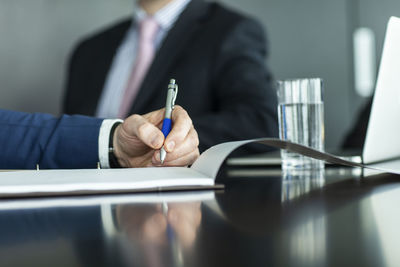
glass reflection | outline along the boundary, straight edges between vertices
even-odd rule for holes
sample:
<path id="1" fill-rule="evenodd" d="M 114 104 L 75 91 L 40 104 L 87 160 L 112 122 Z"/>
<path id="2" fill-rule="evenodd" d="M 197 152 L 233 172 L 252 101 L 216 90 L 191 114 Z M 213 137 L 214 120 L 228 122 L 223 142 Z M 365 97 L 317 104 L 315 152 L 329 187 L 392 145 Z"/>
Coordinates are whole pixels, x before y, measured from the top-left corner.
<path id="1" fill-rule="evenodd" d="M 327 239 L 326 232 L 327 224 L 325 216 L 316 216 L 296 225 L 295 227 L 291 228 L 286 237 L 283 238 L 284 242 L 283 246 L 289 249 L 287 259 L 289 262 L 284 263 L 293 266 L 324 266 L 325 264 L 327 247 Z M 284 243 L 288 241 L 288 245 Z"/>
<path id="2" fill-rule="evenodd" d="M 291 223 L 292 225 L 288 232 L 282 234 L 283 247 L 288 248 L 288 255 L 287 260 L 284 264 L 292 266 L 323 266 L 327 248 L 326 244 L 327 240 L 326 231 L 327 226 L 325 216 L 318 212 L 313 213 L 306 210 L 302 210 L 308 216 L 299 216 Z M 325 184 L 325 169 L 314 170 L 282 170 L 282 190 L 281 199 L 282 203 L 290 203 L 314 190 L 322 188 Z"/>
<path id="3" fill-rule="evenodd" d="M 281 202 L 283 203 L 293 201 L 301 196 L 306 194 L 313 190 L 321 188 L 325 185 L 325 169 L 316 169 L 314 170 L 282 170 L 282 187 Z"/>
<path id="4" fill-rule="evenodd" d="M 151 266 L 155 267 L 162 266 L 184 266 L 186 261 L 189 257 L 195 242 L 202 215 L 200 202 L 193 202 L 191 203 L 169 203 L 147 204 L 132 204 L 116 205 L 114 212 L 114 218 L 116 226 L 118 230 L 117 237 L 117 242 L 123 255 L 122 256 L 128 265 Z"/>

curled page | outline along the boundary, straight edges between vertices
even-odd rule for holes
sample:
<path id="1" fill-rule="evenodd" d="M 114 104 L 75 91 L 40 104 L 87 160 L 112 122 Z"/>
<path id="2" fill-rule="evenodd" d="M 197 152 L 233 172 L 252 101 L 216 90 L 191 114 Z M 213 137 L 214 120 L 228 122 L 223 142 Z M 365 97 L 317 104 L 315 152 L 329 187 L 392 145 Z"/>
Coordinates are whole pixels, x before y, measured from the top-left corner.
<path id="1" fill-rule="evenodd" d="M 229 154 L 238 148 L 246 144 L 253 143 L 258 143 L 279 149 L 283 149 L 316 159 L 325 161 L 330 163 L 353 167 L 362 167 L 395 174 L 400 174 L 400 160 L 393 160 L 385 162 L 367 165 L 356 162 L 349 161 L 337 156 L 313 149 L 309 147 L 275 138 L 263 138 L 259 139 L 222 143 L 213 147 L 204 152 L 197 161 L 193 164 L 191 168 L 206 175 L 206 176 L 215 178 L 220 167 Z"/>

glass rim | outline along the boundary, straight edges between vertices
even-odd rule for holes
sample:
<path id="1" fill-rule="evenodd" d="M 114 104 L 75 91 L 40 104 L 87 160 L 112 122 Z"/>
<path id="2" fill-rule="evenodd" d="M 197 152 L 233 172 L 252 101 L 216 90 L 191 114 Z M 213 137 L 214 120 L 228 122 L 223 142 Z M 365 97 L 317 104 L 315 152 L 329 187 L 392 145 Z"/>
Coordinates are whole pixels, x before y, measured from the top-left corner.
<path id="1" fill-rule="evenodd" d="M 275 81 L 278 83 L 290 82 L 305 81 L 313 81 L 318 80 L 322 82 L 323 82 L 323 79 L 319 77 L 313 77 L 311 78 L 297 78 L 281 79 Z"/>
<path id="2" fill-rule="evenodd" d="M 278 80 L 276 85 L 276 90 L 278 98 L 278 104 L 303 103 L 324 103 L 324 83 L 322 78 L 305 78 L 303 79 L 294 79 Z"/>

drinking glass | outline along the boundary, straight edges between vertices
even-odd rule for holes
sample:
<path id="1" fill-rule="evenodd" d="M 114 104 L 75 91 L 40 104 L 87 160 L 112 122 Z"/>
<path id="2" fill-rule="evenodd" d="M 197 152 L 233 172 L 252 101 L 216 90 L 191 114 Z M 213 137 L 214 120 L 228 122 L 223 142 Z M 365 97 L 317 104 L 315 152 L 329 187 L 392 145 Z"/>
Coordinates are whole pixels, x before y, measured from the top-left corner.
<path id="1" fill-rule="evenodd" d="M 313 148 L 320 151 L 324 151 L 324 115 L 323 92 L 323 81 L 319 78 L 312 78 L 310 79 L 297 79 L 278 81 L 277 87 L 278 105 L 279 133 L 280 139 L 286 140 Z M 282 169 L 317 169 L 324 168 L 324 162 L 281 149 Z"/>

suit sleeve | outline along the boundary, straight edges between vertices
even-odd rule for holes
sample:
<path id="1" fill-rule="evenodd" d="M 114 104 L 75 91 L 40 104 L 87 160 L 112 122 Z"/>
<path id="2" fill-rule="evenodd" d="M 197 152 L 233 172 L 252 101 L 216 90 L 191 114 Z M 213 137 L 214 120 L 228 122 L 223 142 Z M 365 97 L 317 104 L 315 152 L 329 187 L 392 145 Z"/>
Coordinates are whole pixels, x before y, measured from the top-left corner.
<path id="1" fill-rule="evenodd" d="M 95 168 L 98 161 L 98 138 L 102 120 L 83 116 L 69 116 L 65 115 L 57 118 L 47 114 L 41 114 L 37 113 L 33 114 L 0 110 L 0 145 L 1 149 L 0 158 L 0 169 L 35 169 L 38 163 L 42 169 L 53 168 Z"/>
<path id="2" fill-rule="evenodd" d="M 267 53 L 265 36 L 262 27 L 255 21 L 248 19 L 242 19 L 231 30 L 222 43 L 217 53 L 213 75 L 213 85 L 219 105 L 217 112 L 192 119 L 201 139 L 200 146 L 201 150 L 226 140 L 239 140 L 263 137 L 274 137 L 278 136 L 277 109 L 277 98 L 272 81 L 272 77 L 266 65 L 265 60 Z"/>

